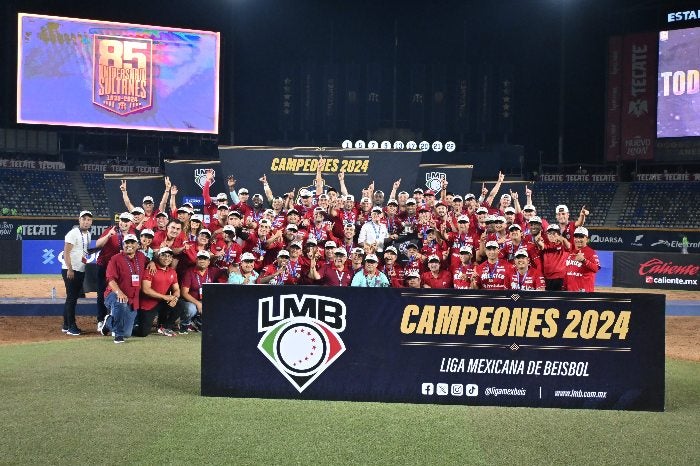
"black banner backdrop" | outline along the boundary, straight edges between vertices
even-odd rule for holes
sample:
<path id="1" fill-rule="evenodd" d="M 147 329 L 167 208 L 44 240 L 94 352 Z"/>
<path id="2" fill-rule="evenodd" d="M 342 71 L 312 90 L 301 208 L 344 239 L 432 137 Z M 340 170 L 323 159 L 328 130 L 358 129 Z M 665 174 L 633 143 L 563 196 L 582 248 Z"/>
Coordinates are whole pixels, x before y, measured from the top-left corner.
<path id="1" fill-rule="evenodd" d="M 700 291 L 699 281 L 700 261 L 700 255 L 696 254 L 660 253 L 648 253 L 616 252 L 613 258 L 613 287 L 629 287 L 649 289 L 682 290 Z"/>
<path id="2" fill-rule="evenodd" d="M 414 186 L 422 153 L 418 151 L 347 150 L 336 148 L 285 148 L 263 147 L 220 147 L 219 151 L 222 171 L 227 175 L 231 174 L 237 179 L 236 188 L 246 187 L 252 194 L 258 192 L 262 193 L 261 176 L 265 175 L 274 195 L 281 195 L 295 188 L 297 194 L 300 187 L 313 187 L 319 156 L 323 156 L 326 161 L 323 177 L 326 184 L 339 190 L 338 174 L 341 170 L 345 170 L 345 183 L 350 194 L 357 196 L 374 180 L 376 189 L 383 190 L 387 197 L 395 180 L 401 179 L 401 189 L 409 190 Z M 170 167 L 166 164 L 166 174 Z"/>
<path id="3" fill-rule="evenodd" d="M 175 160 L 165 160 L 165 171 L 173 186 L 177 186 L 178 190 L 176 197 L 176 204 L 179 206 L 186 202 L 192 203 L 196 213 L 202 213 L 203 202 L 202 191 L 202 187 L 206 178 L 206 173 L 209 169 L 214 170 L 214 175 L 213 182 L 210 188 L 210 195 L 213 199 L 219 193 L 224 193 L 229 194 L 229 189 L 227 183 L 228 172 L 223 172 L 220 161 Z M 241 186 L 237 185 L 233 188 L 237 191 Z M 252 191 L 251 195 L 255 192 L 262 192 L 262 188 L 258 191 Z M 206 217 L 204 221 L 208 221 Z M 231 202 L 230 195 L 229 202 Z"/>
<path id="4" fill-rule="evenodd" d="M 454 404 L 602 409 L 664 410 L 664 295 L 648 294 L 616 295 L 612 294 L 534 293 L 505 294 L 451 290 L 359 289 L 336 287 L 247 286 L 205 284 L 204 305 L 208 317 L 202 340 L 202 396 L 220 396 Z"/>
<path id="5" fill-rule="evenodd" d="M 431 164 L 421 164 L 419 167 L 418 176 L 416 180 L 416 186 L 424 189 L 431 189 L 437 192 L 440 190 L 442 178 L 448 181 L 447 191 L 456 194 L 463 195 L 468 192 L 471 185 L 473 166 L 469 165 Z M 412 190 L 406 189 L 410 192 Z"/>

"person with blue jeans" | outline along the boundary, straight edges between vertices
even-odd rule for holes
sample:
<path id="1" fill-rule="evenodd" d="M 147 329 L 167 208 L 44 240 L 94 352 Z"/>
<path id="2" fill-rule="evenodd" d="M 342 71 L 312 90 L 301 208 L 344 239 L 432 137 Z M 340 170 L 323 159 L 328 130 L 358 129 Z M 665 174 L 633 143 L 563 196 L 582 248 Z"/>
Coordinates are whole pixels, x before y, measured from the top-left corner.
<path id="1" fill-rule="evenodd" d="M 123 239 L 123 250 L 111 258 L 107 266 L 106 277 L 108 285 L 105 291 L 105 305 L 110 313 L 105 317 L 101 332 L 104 336 L 111 330 L 114 335 L 114 343 L 124 343 L 125 339 L 131 336 L 134 323 L 140 303 L 141 279 L 147 264 L 147 258 L 142 252 L 138 251 L 138 238 L 133 234 L 126 234 Z"/>

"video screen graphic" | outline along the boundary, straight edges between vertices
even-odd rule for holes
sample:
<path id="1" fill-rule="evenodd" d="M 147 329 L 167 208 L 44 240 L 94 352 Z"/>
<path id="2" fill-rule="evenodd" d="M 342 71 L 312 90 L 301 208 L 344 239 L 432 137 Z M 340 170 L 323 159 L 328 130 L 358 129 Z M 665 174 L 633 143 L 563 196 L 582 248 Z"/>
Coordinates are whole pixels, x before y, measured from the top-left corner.
<path id="1" fill-rule="evenodd" d="M 676 30 L 660 31 L 659 40 L 658 90 L 657 105 L 657 138 L 700 136 L 700 28 L 689 28 Z"/>
<path id="2" fill-rule="evenodd" d="M 17 123 L 218 134 L 220 33 L 19 13 L 18 19 Z"/>

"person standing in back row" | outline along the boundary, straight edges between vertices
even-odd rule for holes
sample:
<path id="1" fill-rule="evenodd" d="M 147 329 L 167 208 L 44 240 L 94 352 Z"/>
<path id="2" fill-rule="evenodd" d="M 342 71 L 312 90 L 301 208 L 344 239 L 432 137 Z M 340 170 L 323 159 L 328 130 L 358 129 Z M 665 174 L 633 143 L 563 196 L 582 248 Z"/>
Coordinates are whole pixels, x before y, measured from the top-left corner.
<path id="1" fill-rule="evenodd" d="M 75 336 L 81 335 L 82 331 L 77 326 L 75 318 L 75 310 L 78 298 L 82 289 L 85 273 L 85 266 L 88 256 L 88 250 L 91 238 L 90 230 L 93 220 L 92 212 L 85 210 L 79 213 L 79 224 L 77 228 L 73 228 L 65 237 L 64 250 L 64 260 L 62 264 L 62 275 L 66 290 L 66 300 L 64 306 L 62 332 L 68 335 Z"/>

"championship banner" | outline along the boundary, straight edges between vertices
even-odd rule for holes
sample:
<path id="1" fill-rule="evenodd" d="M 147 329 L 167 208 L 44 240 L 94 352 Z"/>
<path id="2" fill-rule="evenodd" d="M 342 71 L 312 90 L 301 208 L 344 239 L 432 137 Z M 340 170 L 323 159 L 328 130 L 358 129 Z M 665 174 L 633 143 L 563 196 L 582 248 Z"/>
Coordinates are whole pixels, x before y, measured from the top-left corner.
<path id="1" fill-rule="evenodd" d="M 613 286 L 620 287 L 628 287 L 650 289 L 681 290 L 700 291 L 698 280 L 700 269 L 700 255 L 696 254 L 644 253 L 629 253 L 622 252 L 614 254 L 613 269 Z"/>
<path id="2" fill-rule="evenodd" d="M 326 159 L 323 177 L 326 186 L 331 186 L 340 192 L 337 174 L 345 171 L 345 183 L 349 193 L 354 195 L 358 202 L 361 191 L 374 181 L 375 189 L 384 191 L 387 198 L 395 181 L 401 179 L 400 190 L 413 191 L 422 153 L 418 151 L 364 150 L 346 150 L 338 148 L 284 148 L 262 147 L 219 147 L 219 153 L 222 169 L 226 175 L 233 175 L 236 179 L 236 190 L 246 187 L 251 193 L 263 193 L 263 186 L 259 180 L 264 174 L 275 196 L 295 190 L 296 195 L 302 186 L 313 191 L 319 155 Z"/>
<path id="3" fill-rule="evenodd" d="M 451 290 L 381 289 L 331 287 L 257 286 L 204 284 L 203 303 L 207 317 L 202 340 L 202 396 L 216 396 L 479 405 L 663 411 L 664 407 L 664 296 L 655 294 L 603 294 L 514 292 L 508 293 Z"/>
<path id="4" fill-rule="evenodd" d="M 420 164 L 418 172 L 418 176 L 416 180 L 416 188 L 421 188 L 424 190 L 430 189 L 438 193 L 440 192 L 442 180 L 448 181 L 447 192 L 451 192 L 462 196 L 469 191 L 471 184 L 473 165 L 430 164 Z M 401 188 L 407 190 L 410 194 L 411 189 Z"/>

